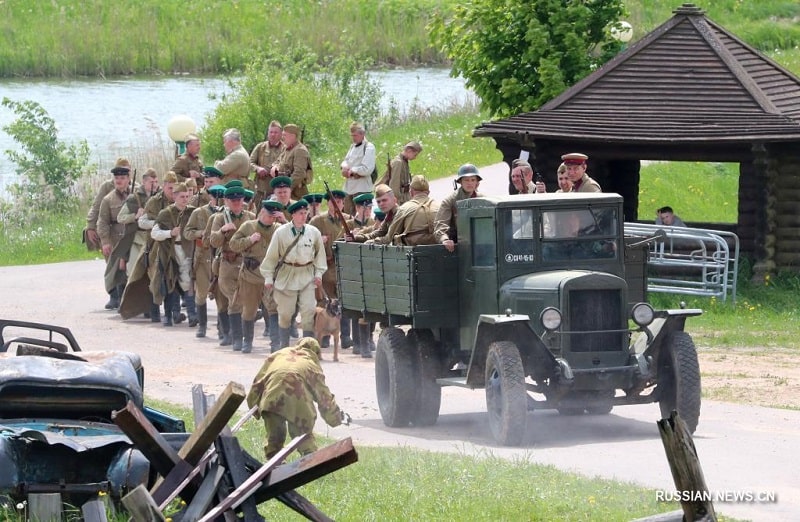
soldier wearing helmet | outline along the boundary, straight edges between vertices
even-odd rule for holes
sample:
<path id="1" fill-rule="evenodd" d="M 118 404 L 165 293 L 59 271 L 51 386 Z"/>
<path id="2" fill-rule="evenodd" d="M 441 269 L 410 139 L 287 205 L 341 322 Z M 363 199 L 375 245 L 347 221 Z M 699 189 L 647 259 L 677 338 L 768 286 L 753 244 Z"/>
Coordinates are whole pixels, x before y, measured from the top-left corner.
<path id="1" fill-rule="evenodd" d="M 458 170 L 454 184 L 457 189 L 442 201 L 436 216 L 434 233 L 437 243 L 443 244 L 450 252 L 454 251 L 457 238 L 456 220 L 457 214 L 457 202 L 465 199 L 484 196 L 477 191 L 481 178 L 478 168 L 471 164 L 463 164 Z"/>

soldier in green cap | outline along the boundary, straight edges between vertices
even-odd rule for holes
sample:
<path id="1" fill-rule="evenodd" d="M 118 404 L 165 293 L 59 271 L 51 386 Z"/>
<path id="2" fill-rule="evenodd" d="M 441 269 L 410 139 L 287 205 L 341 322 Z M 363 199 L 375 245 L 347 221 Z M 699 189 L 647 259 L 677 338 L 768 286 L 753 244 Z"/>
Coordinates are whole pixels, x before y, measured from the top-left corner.
<path id="1" fill-rule="evenodd" d="M 207 302 L 212 276 L 212 250 L 210 242 L 210 229 L 208 225 L 213 215 L 220 210 L 219 203 L 223 200 L 225 189 L 223 185 L 214 185 L 208 189 L 209 201 L 206 205 L 196 208 L 192 213 L 184 229 L 183 235 L 186 240 L 194 243 L 194 251 L 192 268 L 193 272 L 195 302 L 198 316 L 198 329 L 195 337 L 202 338 L 206 337 L 207 323 Z"/>
<path id="2" fill-rule="evenodd" d="M 241 351 L 243 342 L 242 321 L 241 313 L 242 309 L 241 302 L 234 299 L 238 278 L 242 263 L 242 256 L 230 248 L 230 240 L 241 225 L 246 221 L 254 219 L 254 214 L 244 209 L 244 188 L 241 181 L 233 180 L 226 184 L 225 199 L 225 208 L 214 216 L 211 226 L 210 241 L 212 247 L 216 248 L 220 261 L 218 283 L 220 291 L 218 295 L 217 304 L 218 316 L 222 327 L 223 335 L 220 345 L 225 346 L 231 345 L 234 351 Z"/>
<path id="3" fill-rule="evenodd" d="M 194 209 L 188 205 L 191 194 L 185 183 L 177 183 L 173 188 L 174 202 L 158 214 L 155 224 L 151 230 L 151 236 L 155 242 L 154 249 L 154 262 L 150 267 L 150 290 L 156 303 L 164 302 L 164 316 L 162 324 L 169 327 L 182 321 L 180 293 L 188 294 L 187 312 L 197 325 L 195 305 L 191 280 L 191 259 L 192 243 L 182 237 L 182 233 Z"/>
<path id="4" fill-rule="evenodd" d="M 269 199 L 273 191 L 270 183 L 274 176 L 271 171 L 274 164 L 277 163 L 280 156 L 285 149 L 285 145 L 282 140 L 282 127 L 279 122 L 274 120 L 270 122 L 265 135 L 265 141 L 258 143 L 254 148 L 250 155 L 251 168 L 256 173 L 255 182 L 255 186 L 256 194 L 254 202 L 255 208 L 260 208 L 261 202 L 265 199 Z"/>
<path id="5" fill-rule="evenodd" d="M 322 285 L 322 277 L 326 270 L 325 248 L 320 231 L 316 227 L 306 224 L 308 203 L 304 199 L 290 205 L 291 221 L 280 226 L 275 232 L 260 269 L 265 281 L 266 292 L 272 292 L 278 308 L 280 344 L 284 347 L 289 345 L 291 321 L 299 305 L 304 336 L 313 336 L 313 327 L 316 302 L 314 290 Z"/>
<path id="6" fill-rule="evenodd" d="M 197 208 L 201 207 L 208 204 L 210 198 L 208 193 L 208 189 L 213 186 L 220 184 L 222 173 L 214 167 L 205 167 L 203 170 L 203 186 L 198 193 L 191 197 L 189 204 Z"/>
<path id="7" fill-rule="evenodd" d="M 308 202 L 309 206 L 309 220 L 321 213 L 320 209 L 322 201 L 325 199 L 324 194 L 320 193 L 311 193 L 306 195 L 302 197 Z"/>
<path id="8" fill-rule="evenodd" d="M 179 156 L 174 163 L 170 171 L 174 172 L 180 182 L 184 182 L 188 179 L 195 179 L 200 178 L 203 174 L 203 164 L 199 157 L 201 142 L 198 136 L 194 134 L 188 134 L 184 139 L 186 149 L 185 153 Z"/>
<path id="9" fill-rule="evenodd" d="M 313 436 L 313 430 L 317 415 L 315 402 L 325 422 L 332 427 L 338 426 L 342 423 L 349 424 L 351 417 L 340 409 L 325 382 L 325 378 L 320 361 L 320 348 L 318 342 L 312 337 L 303 337 L 295 346 L 278 351 L 267 358 L 255 377 L 247 397 L 248 407 L 258 406 L 255 416 L 263 419 L 267 437 L 264 449 L 266 458 L 270 459 L 283 447 L 288 433 L 293 438 L 305 433 L 309 436 L 296 448 L 302 456 L 316 451 L 317 446 Z"/>
<path id="10" fill-rule="evenodd" d="M 476 191 L 482 179 L 476 166 L 469 164 L 465 164 L 459 167 L 454 184 L 458 187 L 455 191 L 446 197 L 440 204 L 436 217 L 434 234 L 437 242 L 443 244 L 450 253 L 454 251 L 457 238 L 456 220 L 457 216 L 457 202 L 466 199 L 484 196 Z"/>
<path id="11" fill-rule="evenodd" d="M 355 210 L 355 215 L 347 222 L 353 235 L 367 234 L 371 232 L 375 224 L 372 214 L 373 193 L 365 193 L 354 198 Z M 375 349 L 372 333 L 375 327 L 375 323 L 370 323 L 360 318 L 351 320 L 351 327 L 353 342 L 353 354 L 360 354 L 365 358 L 372 358 L 371 352 Z"/>
<path id="12" fill-rule="evenodd" d="M 99 209 L 96 227 L 100 239 L 102 252 L 107 261 L 104 279 L 105 283 L 105 288 L 109 295 L 109 300 L 104 307 L 109 310 L 118 308 L 127 278 L 126 264 L 129 256 L 130 243 L 124 248 L 116 248 L 125 235 L 126 226 L 118 222 L 118 215 L 130 192 L 130 177 L 128 169 L 120 168 L 114 170 L 114 189 L 102 199 Z"/>
<path id="13" fill-rule="evenodd" d="M 284 219 L 279 221 L 282 224 L 292 220 L 287 208 L 297 201 L 291 198 L 292 188 L 292 179 L 286 176 L 276 176 L 270 183 L 273 190 L 273 194 L 269 199 L 281 203 L 284 207 Z"/>
<path id="14" fill-rule="evenodd" d="M 309 224 L 317 228 L 321 233 L 324 246 L 327 265 L 327 269 L 323 275 L 321 291 L 317 291 L 317 303 L 324 306 L 326 296 L 331 299 L 338 298 L 335 260 L 332 248 L 333 242 L 344 237 L 344 223 L 338 217 L 337 210 L 342 211 L 347 194 L 341 190 L 335 189 L 330 192 L 332 199 L 327 193 L 323 197 L 327 200 L 328 208 L 326 213 L 319 214 L 310 220 Z M 342 318 L 340 323 L 341 329 L 341 340 L 343 348 L 348 348 L 354 344 L 351 338 L 350 320 Z M 346 214 L 342 214 L 346 223 L 350 216 Z M 324 347 L 328 347 L 327 338 L 322 341 Z"/>
<path id="15" fill-rule="evenodd" d="M 291 199 L 298 200 L 309 192 L 308 187 L 313 181 L 313 170 L 309 152 L 305 145 L 300 141 L 300 128 L 294 124 L 287 124 L 283 130 L 283 141 L 285 145 L 285 149 L 271 169 L 272 177 L 287 176 L 291 179 Z"/>
<path id="16" fill-rule="evenodd" d="M 262 206 L 255 220 L 245 221 L 234 234 L 230 241 L 230 249 L 242 255 L 242 265 L 239 273 L 236 299 L 241 302 L 242 308 L 243 336 L 242 353 L 250 353 L 253 347 L 254 327 L 256 316 L 264 296 L 264 278 L 260 271 L 260 266 L 266 253 L 274 232 L 279 226 L 275 216 L 282 215 L 283 207 L 280 203 L 267 200 L 262 202 Z M 271 295 L 266 300 L 265 307 L 269 323 L 272 351 L 277 351 L 280 347 L 277 307 Z"/>

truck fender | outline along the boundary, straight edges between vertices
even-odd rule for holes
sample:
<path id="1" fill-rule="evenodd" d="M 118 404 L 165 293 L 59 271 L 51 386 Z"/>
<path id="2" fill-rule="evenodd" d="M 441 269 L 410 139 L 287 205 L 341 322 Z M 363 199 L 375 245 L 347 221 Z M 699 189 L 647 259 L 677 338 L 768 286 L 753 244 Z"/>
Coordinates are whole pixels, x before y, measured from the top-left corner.
<path id="1" fill-rule="evenodd" d="M 653 322 L 644 329 L 645 335 L 639 336 L 634 343 L 632 351 L 633 355 L 643 355 L 646 360 L 655 361 L 659 361 L 658 357 L 661 346 L 665 338 L 671 333 L 677 331 L 684 331 L 686 318 L 701 315 L 703 310 L 697 309 L 670 309 L 666 310 L 657 311 Z"/>
<path id="2" fill-rule="evenodd" d="M 484 314 L 479 316 L 477 323 L 476 333 L 466 377 L 467 384 L 476 387 L 483 387 L 485 379 L 485 367 L 486 359 L 490 345 L 497 341 L 510 341 L 516 345 L 520 353 L 526 376 L 531 375 L 535 380 L 556 375 L 559 367 L 558 362 L 530 325 L 529 315 L 515 314 L 494 315 Z"/>

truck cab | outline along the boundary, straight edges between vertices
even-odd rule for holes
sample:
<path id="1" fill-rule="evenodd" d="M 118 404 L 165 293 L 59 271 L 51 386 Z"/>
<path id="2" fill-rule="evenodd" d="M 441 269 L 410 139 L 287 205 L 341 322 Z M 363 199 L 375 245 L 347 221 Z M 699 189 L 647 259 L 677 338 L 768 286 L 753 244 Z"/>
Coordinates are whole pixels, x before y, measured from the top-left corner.
<path id="1" fill-rule="evenodd" d="M 617 405 L 658 401 L 666 417 L 676 407 L 693 430 L 699 415 L 699 371 L 693 343 L 683 329 L 686 317 L 699 314 L 699 310 L 654 311 L 645 301 L 646 241 L 625 240 L 621 196 L 613 193 L 579 194 L 568 193 L 478 197 L 457 203 L 457 249 L 451 254 L 441 245 L 411 247 L 337 244 L 340 296 L 344 311 L 383 323 L 376 356 L 376 388 L 383 421 L 391 426 L 434 424 L 438 416 L 442 385 L 485 389 L 490 428 L 498 443 L 514 445 L 524 441 L 527 410 L 555 409 L 564 414 L 607 413 Z M 683 367 L 692 368 L 691 375 L 684 375 Z"/>

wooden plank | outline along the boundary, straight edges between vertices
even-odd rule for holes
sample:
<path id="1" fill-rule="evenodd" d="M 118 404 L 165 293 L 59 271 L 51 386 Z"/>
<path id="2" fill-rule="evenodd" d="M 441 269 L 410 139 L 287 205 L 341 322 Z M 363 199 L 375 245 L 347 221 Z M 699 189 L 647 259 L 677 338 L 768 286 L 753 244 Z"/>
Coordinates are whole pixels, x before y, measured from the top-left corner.
<path id="1" fill-rule="evenodd" d="M 84 503 L 81 507 L 83 522 L 107 522 L 106 509 L 105 503 L 102 500 L 96 499 Z"/>
<path id="2" fill-rule="evenodd" d="M 673 477 L 676 491 L 683 492 L 693 492 L 689 500 L 680 500 L 685 520 L 705 520 L 712 522 L 717 520 L 713 504 L 710 500 L 706 501 L 703 497 L 708 498 L 708 491 L 692 437 L 684 421 L 679 417 L 677 412 L 673 411 L 669 419 L 661 419 L 657 423 Z"/>
<path id="3" fill-rule="evenodd" d="M 295 449 L 308 436 L 304 434 L 295 438 L 285 447 L 279 451 L 251 476 L 238 488 L 233 491 L 226 499 L 201 518 L 199 522 L 209 522 L 221 514 L 229 509 L 237 506 L 253 494 L 261 484 L 261 481 Z"/>
<path id="4" fill-rule="evenodd" d="M 234 436 L 230 434 L 230 430 L 223 430 L 228 432 L 227 434 L 223 433 L 216 441 L 218 452 L 222 464 L 226 466 L 229 471 L 233 489 L 235 490 L 241 487 L 248 479 L 248 474 L 245 465 L 245 461 L 242 449 L 238 441 Z M 248 522 L 256 522 L 265 520 L 258 514 L 257 505 L 253 498 L 249 496 L 240 506 L 245 518 Z"/>
<path id="5" fill-rule="evenodd" d="M 139 485 L 128 494 L 122 498 L 122 502 L 131 518 L 135 522 L 164 522 L 164 517 L 147 490 L 143 485 Z"/>
<path id="6" fill-rule="evenodd" d="M 260 503 L 275 497 L 282 493 L 292 490 L 353 463 L 359 459 L 352 443 L 352 439 L 348 437 L 316 451 L 288 464 L 277 467 L 269 476 L 268 480 L 255 493 L 256 502 Z"/>
<path id="7" fill-rule="evenodd" d="M 62 520 L 63 513 L 62 501 L 60 493 L 30 493 L 27 498 L 28 504 L 28 512 L 29 520 L 34 521 L 39 521 L 43 522 L 55 520 Z"/>
<path id="8" fill-rule="evenodd" d="M 204 418 L 178 452 L 178 456 L 190 464 L 196 465 L 224 427 L 225 428 L 231 417 L 245 398 L 244 386 L 235 382 L 230 382 Z"/>
<path id="9" fill-rule="evenodd" d="M 181 495 L 184 500 L 188 502 L 192 499 L 197 487 L 200 487 L 200 480 L 196 478 L 195 487 L 187 488 L 191 481 L 190 477 L 196 477 L 192 472 L 196 469 L 195 465 L 189 463 L 184 460 L 180 460 L 164 478 L 155 485 L 151 492 L 151 496 L 154 501 L 162 510 L 168 502 L 170 495 L 180 486 L 185 492 Z"/>
<path id="10" fill-rule="evenodd" d="M 326 515 L 307 499 L 295 491 L 291 490 L 277 496 L 277 499 L 285 505 L 312 522 L 334 522 L 331 518 Z"/>
<path id="11" fill-rule="evenodd" d="M 130 400 L 124 409 L 113 412 L 112 419 L 131 440 L 138 450 L 142 452 L 156 471 L 163 476 L 168 475 L 171 470 L 180 460 L 179 455 L 150 422 L 139 408 Z"/>
<path id="12" fill-rule="evenodd" d="M 221 480 L 225 472 L 225 468 L 216 464 L 212 465 L 203 482 L 189 505 L 188 505 L 181 518 L 181 522 L 195 522 L 201 518 L 208 510 L 215 495 Z"/>

